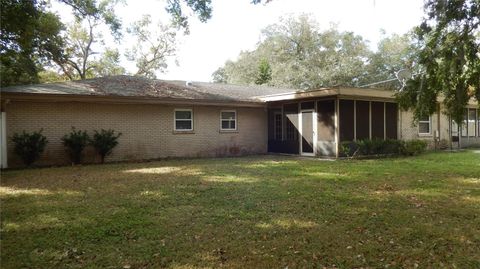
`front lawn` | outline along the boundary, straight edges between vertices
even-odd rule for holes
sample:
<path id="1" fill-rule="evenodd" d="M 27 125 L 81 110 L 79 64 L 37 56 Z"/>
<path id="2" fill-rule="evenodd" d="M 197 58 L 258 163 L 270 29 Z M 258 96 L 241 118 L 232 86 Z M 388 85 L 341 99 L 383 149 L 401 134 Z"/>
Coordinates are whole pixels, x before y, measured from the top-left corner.
<path id="1" fill-rule="evenodd" d="M 133 164 L 117 164 L 7 171 L 2 173 L 0 189 L 1 207 L 1 268 L 8 268 L 234 268 L 434 268 L 480 268 L 480 152 L 469 151 L 458 153 L 430 153 L 419 157 L 352 161 L 327 161 L 290 157 L 270 156 L 212 159 L 173 160 Z"/>

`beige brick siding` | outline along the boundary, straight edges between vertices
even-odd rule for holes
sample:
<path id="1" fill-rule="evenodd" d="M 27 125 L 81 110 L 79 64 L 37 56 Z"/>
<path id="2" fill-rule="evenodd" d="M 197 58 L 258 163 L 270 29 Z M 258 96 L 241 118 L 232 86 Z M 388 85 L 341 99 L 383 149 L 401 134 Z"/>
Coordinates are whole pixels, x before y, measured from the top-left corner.
<path id="1" fill-rule="evenodd" d="M 43 128 L 43 133 L 49 141 L 48 146 L 38 162 L 39 165 L 66 164 L 70 162 L 61 141 L 62 136 L 70 132 L 72 126 L 82 130 L 87 130 L 91 135 L 94 129 L 113 129 L 122 133 L 118 145 L 106 161 L 138 160 L 171 157 L 187 157 L 220 156 L 267 153 L 267 114 L 265 108 L 240 108 L 209 106 L 190 106 L 124 104 L 105 104 L 70 102 L 28 102 L 12 101 L 5 108 L 7 116 L 7 136 L 11 137 L 15 132 L 34 131 Z M 194 132 L 178 134 L 174 132 L 174 108 L 193 108 L 194 120 Z M 238 132 L 220 132 L 220 113 L 221 109 L 235 109 L 237 113 Z M 9 140 L 8 147 L 8 159 L 10 167 L 18 166 L 20 162 L 13 152 L 13 143 Z M 85 152 L 84 162 L 88 163 L 100 161 L 90 146 Z"/>
<path id="2" fill-rule="evenodd" d="M 440 127 L 439 122 L 438 113 L 434 113 L 431 117 L 431 134 L 418 134 L 418 125 L 414 125 L 413 118 L 413 113 L 410 111 L 400 111 L 399 116 L 400 114 L 400 124 L 399 128 L 400 132 L 400 139 L 406 140 L 417 139 L 424 140 L 428 142 L 430 148 L 435 148 L 435 136 L 434 138 L 435 131 L 439 132 L 440 136 L 440 140 L 443 140 L 442 143 L 448 143 L 449 139 L 449 128 L 448 117 L 444 114 L 440 112 Z"/>
<path id="3" fill-rule="evenodd" d="M 438 113 L 434 113 L 431 117 L 432 120 L 431 125 L 432 132 L 428 135 L 420 135 L 418 132 L 418 126 L 413 126 L 413 113 L 410 111 L 400 111 L 399 116 L 399 138 L 404 140 L 419 139 L 423 140 L 428 141 L 430 149 L 435 147 L 434 135 L 435 130 L 439 131 L 440 137 L 440 144 L 450 145 L 450 130 L 449 117 L 441 112 L 440 113 L 440 118 Z M 480 146 L 480 137 L 460 137 L 462 147 L 476 146 Z M 452 143 L 452 147 L 458 147 L 458 143 Z M 443 110 L 443 107 L 440 107 L 440 111 L 444 111 Z"/>

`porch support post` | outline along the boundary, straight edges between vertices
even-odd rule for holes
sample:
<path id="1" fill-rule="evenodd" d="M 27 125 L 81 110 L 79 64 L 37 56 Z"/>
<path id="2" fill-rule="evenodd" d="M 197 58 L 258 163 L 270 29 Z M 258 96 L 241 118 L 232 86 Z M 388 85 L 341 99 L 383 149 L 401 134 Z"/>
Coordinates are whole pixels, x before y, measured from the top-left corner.
<path id="1" fill-rule="evenodd" d="M 340 144 L 339 146 L 340 140 L 340 135 L 339 116 L 339 100 L 338 95 L 335 100 L 335 120 L 334 118 L 335 124 L 335 137 L 336 151 L 335 155 L 337 159 L 339 156 Z"/>
<path id="2" fill-rule="evenodd" d="M 1 168 L 8 168 L 7 157 L 7 138 L 6 133 L 7 135 L 6 128 L 6 112 L 2 111 L 1 113 L 0 130 L 0 139 L 1 137 L 0 146 L 0 162 Z"/>
<path id="3" fill-rule="evenodd" d="M 354 139 L 352 140 L 356 141 L 357 139 L 356 140 L 357 134 L 356 135 L 357 130 L 357 121 L 356 110 L 357 110 L 356 108 L 357 100 L 353 100 L 354 104 L 354 128 L 353 126 L 354 130 Z"/>

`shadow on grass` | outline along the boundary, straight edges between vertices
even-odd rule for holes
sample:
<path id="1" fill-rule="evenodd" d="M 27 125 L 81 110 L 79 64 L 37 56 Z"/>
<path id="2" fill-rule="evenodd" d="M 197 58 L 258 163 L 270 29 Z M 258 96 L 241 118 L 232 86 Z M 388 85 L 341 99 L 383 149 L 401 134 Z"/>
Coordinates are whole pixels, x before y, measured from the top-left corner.
<path id="1" fill-rule="evenodd" d="M 333 162 L 326 163 L 288 158 L 273 157 L 171 161 L 141 164 L 120 164 L 101 166 L 45 169 L 38 173 L 15 173 L 2 180 L 2 206 L 2 263 L 6 267 L 122 267 L 128 264 L 132 268 L 165 267 L 175 268 L 220 267 L 236 268 L 281 267 L 376 267 L 392 266 L 413 267 L 418 264 L 422 267 L 454 266 L 465 267 L 479 266 L 480 238 L 478 231 L 479 207 L 478 169 L 467 171 L 466 166 L 450 167 L 447 174 L 443 164 L 432 160 L 428 155 L 425 159 Z M 423 163 L 429 174 L 420 173 L 421 164 L 415 162 Z"/>

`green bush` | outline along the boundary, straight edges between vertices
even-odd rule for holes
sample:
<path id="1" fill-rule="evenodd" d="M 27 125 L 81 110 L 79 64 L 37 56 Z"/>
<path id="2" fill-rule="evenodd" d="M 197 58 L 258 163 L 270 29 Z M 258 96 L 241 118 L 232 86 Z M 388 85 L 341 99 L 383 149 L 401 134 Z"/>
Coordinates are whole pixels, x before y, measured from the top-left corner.
<path id="1" fill-rule="evenodd" d="M 41 154 L 44 150 L 48 142 L 46 138 L 42 133 L 43 129 L 39 130 L 41 131 L 36 132 L 28 133 L 24 131 L 22 134 L 15 133 L 11 139 L 14 144 L 14 151 L 22 160 L 25 165 L 28 166 L 32 165 L 36 160 L 38 160 Z"/>
<path id="2" fill-rule="evenodd" d="M 340 155 L 345 157 L 360 156 L 383 155 L 405 155 L 409 156 L 421 154 L 426 151 L 427 146 L 427 142 L 420 140 L 414 140 L 406 141 L 391 139 L 382 140 L 380 139 L 362 139 L 364 140 L 352 141 L 346 141 L 341 143 L 340 148 Z"/>
<path id="3" fill-rule="evenodd" d="M 373 144 L 372 140 L 368 139 L 362 139 L 364 140 L 359 140 L 356 142 L 358 146 L 358 151 L 359 155 L 372 155 L 373 153 L 373 149 L 372 151 L 373 145 Z"/>
<path id="4" fill-rule="evenodd" d="M 340 143 L 340 156 L 345 157 L 351 157 L 356 154 L 356 153 L 358 149 L 358 145 L 356 142 L 352 141 L 345 141 Z"/>
<path id="5" fill-rule="evenodd" d="M 108 130 L 101 129 L 100 131 L 94 130 L 94 133 L 90 143 L 95 149 L 100 156 L 101 158 L 101 163 L 104 163 L 105 157 L 109 155 L 112 151 L 114 147 L 118 145 L 118 139 L 121 135 L 121 133 L 115 134 L 115 131 L 110 129 Z"/>
<path id="6" fill-rule="evenodd" d="M 83 149 L 87 146 L 89 141 L 89 137 L 86 131 L 82 131 L 80 130 L 76 131 L 74 127 L 72 127 L 72 131 L 68 134 L 65 135 L 62 139 L 63 144 L 68 150 L 70 158 L 73 164 L 77 164 L 81 163 Z"/>
<path id="7" fill-rule="evenodd" d="M 426 141 L 416 139 L 414 140 L 405 141 L 404 146 L 403 150 L 402 148 L 402 153 L 403 155 L 412 156 L 418 155 L 425 152 L 427 148 L 428 144 Z"/>
<path id="8" fill-rule="evenodd" d="M 388 139 L 384 141 L 384 146 L 383 150 L 384 154 L 391 154 L 395 155 L 402 154 L 402 153 L 404 146 L 404 141 L 393 139 Z"/>

